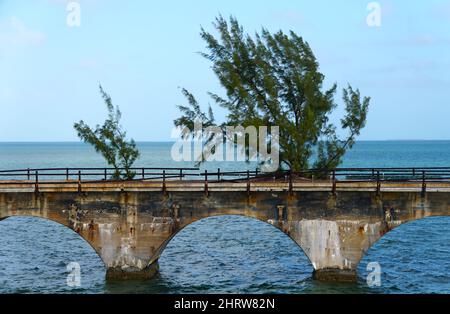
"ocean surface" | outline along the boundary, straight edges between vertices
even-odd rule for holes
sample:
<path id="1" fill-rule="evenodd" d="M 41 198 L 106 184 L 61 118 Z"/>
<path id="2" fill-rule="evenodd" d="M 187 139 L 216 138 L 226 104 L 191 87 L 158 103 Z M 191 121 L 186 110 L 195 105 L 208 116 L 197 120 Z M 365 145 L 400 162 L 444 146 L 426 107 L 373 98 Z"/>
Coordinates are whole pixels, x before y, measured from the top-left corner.
<path id="1" fill-rule="evenodd" d="M 405 224 L 388 233 L 371 248 L 359 265 L 359 280 L 356 284 L 328 283 L 317 282 L 311 279 L 313 268 L 300 248 L 287 236 L 272 226 L 250 218 L 234 216 L 211 217 L 191 224 L 174 237 L 160 257 L 160 273 L 151 280 L 130 282 L 106 282 L 104 265 L 93 249 L 73 231 L 59 224 L 39 218 L 13 217 L 0 221 L 0 293 L 450 293 L 450 217 L 432 217 Z M 347 153 L 343 166 L 354 167 L 399 167 L 450 166 L 450 141 L 373 141 L 369 142 L 358 142 L 353 149 Z M 80 143 L 0 143 L 0 169 L 59 167 L 86 167 L 105 166 L 101 157 L 90 147 Z M 139 143 L 142 155 L 136 166 L 156 167 L 161 166 L 193 166 L 193 163 L 179 163 L 172 161 L 170 154 L 171 143 Z M 68 274 L 67 265 L 71 262 L 78 262 L 81 267 L 81 287 L 69 287 L 66 282 Z M 378 262 L 381 267 L 381 286 L 369 287 L 365 281 L 370 271 L 366 269 L 370 262 Z M 254 169 L 254 165 L 230 163 L 206 164 L 205 169 Z"/>

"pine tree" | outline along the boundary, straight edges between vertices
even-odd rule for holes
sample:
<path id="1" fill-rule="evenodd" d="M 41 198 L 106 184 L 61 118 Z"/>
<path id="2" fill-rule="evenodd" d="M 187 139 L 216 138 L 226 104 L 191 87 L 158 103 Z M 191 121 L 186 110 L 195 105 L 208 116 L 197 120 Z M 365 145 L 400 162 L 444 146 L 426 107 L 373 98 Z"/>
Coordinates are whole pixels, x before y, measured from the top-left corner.
<path id="1" fill-rule="evenodd" d="M 365 124 L 370 100 L 369 96 L 362 98 L 358 89 L 354 90 L 350 85 L 343 89 L 343 101 L 345 105 L 345 116 L 341 119 L 340 127 L 349 134 L 342 140 L 337 134 L 337 128 L 330 120 L 330 116 L 337 106 L 335 99 L 337 88 L 336 83 L 328 89 L 323 89 L 324 75 L 319 72 L 319 65 L 308 43 L 291 30 L 287 35 L 281 31 L 272 34 L 265 28 L 253 37 L 245 33 L 235 18 L 231 17 L 229 23 L 220 15 L 213 24 L 220 36 L 216 37 L 201 28 L 201 36 L 207 46 L 207 52 L 200 54 L 212 63 L 212 68 L 227 96 L 222 97 L 214 93 L 209 93 L 214 103 L 226 109 L 228 113 L 225 121 L 219 125 L 215 120 L 210 106 L 208 114 L 202 112 L 200 106 L 193 95 L 185 89 L 182 90 L 188 101 L 189 106 L 177 106 L 183 115 L 174 121 L 175 126 L 192 128 L 194 120 L 198 119 L 208 126 L 215 125 L 223 128 L 227 125 L 256 126 L 279 126 L 280 169 L 289 169 L 293 171 L 303 171 L 310 168 L 329 169 L 334 168 L 340 164 L 347 149 L 352 147 Z"/>
<path id="2" fill-rule="evenodd" d="M 74 124 L 74 127 L 77 132 L 79 138 L 85 142 L 90 144 L 94 147 L 96 151 L 102 155 L 108 164 L 115 168 L 112 178 L 116 180 L 121 179 L 129 180 L 134 178 L 135 174 L 132 170 L 132 166 L 140 154 L 133 139 L 126 141 L 126 133 L 120 124 L 121 114 L 118 106 L 114 107 L 111 98 L 103 89 L 101 85 L 99 87 L 101 95 L 106 105 L 108 112 L 108 117 L 105 121 L 102 126 L 98 125 L 93 129 L 82 120 Z"/>

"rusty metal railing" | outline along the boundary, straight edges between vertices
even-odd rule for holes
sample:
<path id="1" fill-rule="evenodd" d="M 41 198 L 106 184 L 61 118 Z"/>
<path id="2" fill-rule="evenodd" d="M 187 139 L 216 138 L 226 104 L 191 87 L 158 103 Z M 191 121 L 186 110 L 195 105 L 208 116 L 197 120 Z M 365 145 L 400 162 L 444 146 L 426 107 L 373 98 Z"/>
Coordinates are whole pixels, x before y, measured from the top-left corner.
<path id="1" fill-rule="evenodd" d="M 241 171 L 222 171 L 219 167 L 216 172 L 204 170 L 202 173 L 199 168 L 154 168 L 143 167 L 127 169 L 134 173 L 133 179 L 128 181 L 157 181 L 162 183 L 162 191 L 166 191 L 166 181 L 181 180 L 188 181 L 203 182 L 205 187 L 205 193 L 208 194 L 208 182 L 246 182 L 247 192 L 250 193 L 251 183 L 255 180 L 268 180 L 288 183 L 288 191 L 292 194 L 294 181 L 323 181 L 331 183 L 333 193 L 336 193 L 338 183 L 353 182 L 376 182 L 376 192 L 380 193 L 382 183 L 387 182 L 421 183 L 422 193 L 426 193 L 428 183 L 437 182 L 450 182 L 450 167 L 418 167 L 408 168 L 404 167 L 392 168 L 339 168 L 327 170 L 319 169 L 314 169 L 298 172 L 283 170 L 272 173 L 262 172 L 258 169 Z M 112 182 L 125 181 L 114 179 L 114 172 L 127 170 L 123 168 L 116 169 L 112 168 L 40 168 L 36 169 L 26 168 L 27 169 L 0 170 L 0 185 L 22 182 L 26 182 L 34 184 L 36 191 L 39 191 L 39 184 L 70 184 L 77 183 L 80 191 L 83 183 Z"/>
<path id="2" fill-rule="evenodd" d="M 327 170 L 319 169 L 311 169 L 299 172 L 284 170 L 271 173 L 263 172 L 259 169 L 239 171 L 222 171 L 219 167 L 217 171 L 205 170 L 201 172 L 199 168 L 155 167 L 135 167 L 128 169 L 134 173 L 133 181 L 170 180 L 176 179 L 183 180 L 200 180 L 213 182 L 222 181 L 237 181 L 257 179 L 291 181 L 296 179 L 309 180 L 329 180 L 339 182 L 421 182 L 425 183 L 450 181 L 450 167 L 417 167 L 409 168 L 405 167 L 389 168 L 339 168 Z M 56 184 L 75 181 L 92 182 L 119 181 L 113 178 L 116 170 L 123 172 L 126 168 L 86 168 L 31 168 L 8 170 L 0 170 L 0 183 L 15 181 L 43 181 Z"/>
<path id="3" fill-rule="evenodd" d="M 128 169 L 134 173 L 134 180 L 153 180 L 173 178 L 184 179 L 186 178 L 215 181 L 234 180 L 241 180 L 249 178 L 271 178 L 276 179 L 294 177 L 314 180 L 327 179 L 333 179 L 340 182 L 347 181 L 383 181 L 411 181 L 424 180 L 428 182 L 433 181 L 450 181 L 450 167 L 378 168 L 339 168 L 327 170 L 319 169 L 311 169 L 299 172 L 284 170 L 271 173 L 263 172 L 260 169 L 239 171 L 223 171 L 219 168 L 215 171 L 206 171 L 200 172 L 200 169 L 195 167 L 189 168 L 167 167 L 136 167 Z M 16 180 L 34 180 L 57 179 L 56 182 L 75 180 L 81 179 L 83 181 L 117 181 L 112 178 L 116 170 L 125 171 L 125 168 L 105 168 L 85 167 L 83 168 L 31 168 L 8 170 L 0 170 L 0 182 L 7 179 Z"/>

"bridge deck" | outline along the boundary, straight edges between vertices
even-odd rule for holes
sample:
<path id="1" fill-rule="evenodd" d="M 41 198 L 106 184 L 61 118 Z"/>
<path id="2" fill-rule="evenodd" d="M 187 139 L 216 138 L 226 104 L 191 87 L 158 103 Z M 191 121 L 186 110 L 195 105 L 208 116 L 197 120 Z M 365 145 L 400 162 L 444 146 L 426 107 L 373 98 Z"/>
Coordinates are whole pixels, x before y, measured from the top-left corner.
<path id="1" fill-rule="evenodd" d="M 206 184 L 203 180 L 193 181 L 176 180 L 160 181 L 119 181 L 91 182 L 87 181 L 79 183 L 73 180 L 68 181 L 50 182 L 40 181 L 37 187 L 35 181 L 0 181 L 0 193 L 23 193 L 36 192 L 36 188 L 39 192 L 76 192 L 80 191 L 87 192 L 118 192 L 122 191 L 147 192 L 154 192 L 166 190 L 168 192 L 184 192 L 205 191 L 206 189 L 210 192 L 245 191 L 267 191 L 280 192 L 289 190 L 289 182 L 271 181 L 238 181 L 232 182 L 228 181 L 218 182 L 211 181 Z M 414 182 L 408 181 L 406 182 L 382 182 L 380 185 L 380 192 L 421 192 L 423 189 L 423 184 L 419 181 Z M 292 191 L 333 191 L 333 181 L 292 181 Z M 377 191 L 377 182 L 345 181 L 336 181 L 336 192 L 343 191 Z M 450 192 L 450 182 L 427 182 L 426 187 L 426 192 Z"/>

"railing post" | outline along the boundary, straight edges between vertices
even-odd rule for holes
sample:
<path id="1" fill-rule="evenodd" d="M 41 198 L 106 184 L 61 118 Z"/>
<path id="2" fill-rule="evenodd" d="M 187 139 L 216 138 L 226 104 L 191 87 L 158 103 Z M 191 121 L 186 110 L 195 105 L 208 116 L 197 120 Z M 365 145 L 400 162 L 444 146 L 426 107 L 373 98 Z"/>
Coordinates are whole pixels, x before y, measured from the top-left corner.
<path id="1" fill-rule="evenodd" d="M 66 168 L 66 181 L 69 181 L 69 170 L 70 169 Z"/>
<path id="2" fill-rule="evenodd" d="M 381 191 L 381 188 L 380 173 L 378 169 L 377 174 L 377 185 L 376 192 L 377 196 L 379 196 Z"/>
<path id="3" fill-rule="evenodd" d="M 104 168 L 104 179 L 106 182 L 107 178 L 107 170 L 108 169 Z"/>
<path id="4" fill-rule="evenodd" d="M 247 195 L 250 196 L 250 172 L 251 171 L 247 170 Z"/>
<path id="5" fill-rule="evenodd" d="M 332 173 L 332 194 L 335 195 L 336 195 L 336 177 L 335 168 Z"/>
<path id="6" fill-rule="evenodd" d="M 164 169 L 163 172 L 163 178 L 162 189 L 164 196 L 166 193 L 166 173 Z"/>
<path id="7" fill-rule="evenodd" d="M 27 180 L 30 180 L 30 168 L 28 168 L 27 171 Z"/>
<path id="8" fill-rule="evenodd" d="M 220 181 L 220 168 L 218 168 L 217 176 L 217 180 Z"/>
<path id="9" fill-rule="evenodd" d="M 208 187 L 208 173 L 206 169 L 204 174 L 205 176 L 204 180 L 205 178 L 205 183 L 204 181 L 205 187 L 205 194 L 208 198 L 209 194 Z"/>
<path id="10" fill-rule="evenodd" d="M 80 194 L 82 190 L 81 185 L 81 170 L 78 170 L 78 191 Z"/>
<path id="11" fill-rule="evenodd" d="M 36 170 L 35 173 L 35 193 L 39 193 L 39 177 L 38 170 Z"/>
<path id="12" fill-rule="evenodd" d="M 258 175 L 258 168 L 255 168 L 255 177 L 259 176 Z"/>
<path id="13" fill-rule="evenodd" d="M 179 177 L 180 175 L 180 180 L 184 179 L 183 178 L 183 169 L 179 169 L 181 170 L 178 172 L 180 172 Z"/>
<path id="14" fill-rule="evenodd" d="M 142 180 L 146 179 L 145 178 L 145 168 L 142 168 Z"/>
<path id="15" fill-rule="evenodd" d="M 427 186 L 426 183 L 426 175 L 425 171 L 422 171 L 422 194 L 421 192 L 422 197 L 425 197 L 426 193 Z"/>
<path id="16" fill-rule="evenodd" d="M 293 185 L 292 176 L 292 172 L 293 171 L 289 170 L 289 195 L 292 195 L 293 193 Z"/>

